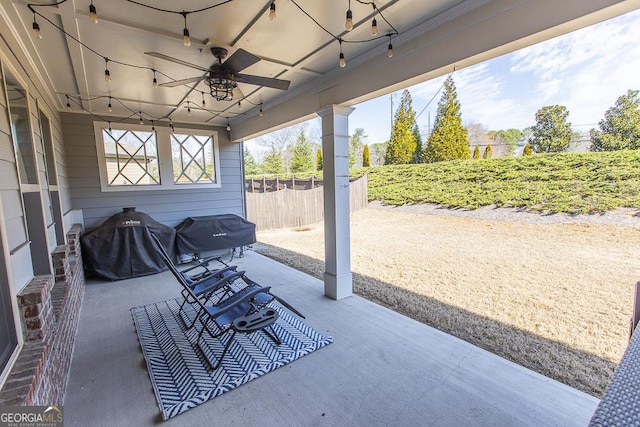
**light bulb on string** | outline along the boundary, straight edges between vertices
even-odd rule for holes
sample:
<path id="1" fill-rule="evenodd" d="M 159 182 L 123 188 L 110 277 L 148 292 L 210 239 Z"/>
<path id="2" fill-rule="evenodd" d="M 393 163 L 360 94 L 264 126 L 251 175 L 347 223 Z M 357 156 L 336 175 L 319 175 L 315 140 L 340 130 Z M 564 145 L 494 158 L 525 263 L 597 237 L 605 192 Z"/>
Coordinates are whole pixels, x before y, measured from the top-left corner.
<path id="1" fill-rule="evenodd" d="M 237 104 L 238 107 L 241 111 L 242 109 L 242 105 L 240 99 Z"/>
<path id="2" fill-rule="evenodd" d="M 227 124 L 226 129 L 227 131 L 231 131 L 231 127 L 228 118 L 227 120 Z"/>
<path id="3" fill-rule="evenodd" d="M 36 22 L 35 13 L 34 14 L 34 20 L 32 24 L 33 35 L 36 39 L 40 40 L 43 38 L 42 33 L 41 33 L 39 24 Z"/>
<path id="4" fill-rule="evenodd" d="M 352 12 L 349 8 L 346 13 L 345 29 L 348 31 L 354 30 L 353 29 L 353 17 Z"/>
<path id="5" fill-rule="evenodd" d="M 144 123 L 141 112 L 140 110 L 139 115 L 139 124 L 141 125 L 145 124 Z"/>
<path id="6" fill-rule="evenodd" d="M 191 116 L 191 112 L 190 105 L 189 101 L 187 101 L 187 115 L 190 116 Z"/>
<path id="7" fill-rule="evenodd" d="M 201 92 L 202 98 L 202 107 L 205 108 L 206 108 L 206 104 L 204 96 L 204 92 Z"/>
<path id="8" fill-rule="evenodd" d="M 94 5 L 92 0 L 91 3 L 89 7 L 89 17 L 91 22 L 95 24 L 97 24 L 99 21 L 97 15 L 97 11 Z"/>
<path id="9" fill-rule="evenodd" d="M 158 84 L 156 76 L 156 70 L 152 70 L 153 74 L 152 86 L 154 89 L 158 88 Z"/>
<path id="10" fill-rule="evenodd" d="M 275 0 L 272 0 L 270 6 L 269 19 L 273 21 L 274 20 L 276 19 L 276 9 Z"/>
<path id="11" fill-rule="evenodd" d="M 374 16 L 372 21 L 371 32 L 372 35 L 375 36 L 378 34 L 377 21 Z"/>
<path id="12" fill-rule="evenodd" d="M 68 95 L 64 95 L 66 96 L 67 103 L 66 101 L 66 107 L 67 111 L 71 111 L 71 107 L 70 100 Z"/>
<path id="13" fill-rule="evenodd" d="M 109 59 L 107 58 L 105 58 L 105 73 L 104 71 L 105 81 L 107 82 L 111 82 L 111 77 L 110 72 L 108 68 L 108 63 Z"/>
<path id="14" fill-rule="evenodd" d="M 388 47 L 387 56 L 390 58 L 392 58 L 394 54 L 393 50 L 393 46 L 391 42 L 391 36 L 389 36 L 389 43 Z"/>
<path id="15" fill-rule="evenodd" d="M 111 123 L 109 120 L 108 125 L 108 130 L 110 134 L 112 131 L 111 127 Z"/>
<path id="16" fill-rule="evenodd" d="M 184 18 L 183 40 L 183 42 L 184 46 L 189 47 L 191 44 L 190 34 L 188 29 L 187 26 L 187 15 L 188 13 L 183 11 L 181 13 Z"/>
<path id="17" fill-rule="evenodd" d="M 264 116 L 262 104 L 260 104 L 259 115 L 261 117 L 263 117 Z"/>
<path id="18" fill-rule="evenodd" d="M 112 111 L 111 96 L 109 96 L 109 100 L 107 108 L 108 112 L 111 113 Z"/>
<path id="19" fill-rule="evenodd" d="M 153 120 L 151 121 L 152 127 L 152 132 L 155 132 L 156 128 L 155 130 L 155 125 Z"/>
<path id="20" fill-rule="evenodd" d="M 344 54 L 342 50 L 342 39 L 339 39 L 340 47 L 339 61 L 339 65 L 342 69 L 343 68 L 346 66 L 346 60 Z"/>
<path id="21" fill-rule="evenodd" d="M 169 118 L 169 125 L 172 132 L 175 131 L 174 125 L 171 118 Z"/>

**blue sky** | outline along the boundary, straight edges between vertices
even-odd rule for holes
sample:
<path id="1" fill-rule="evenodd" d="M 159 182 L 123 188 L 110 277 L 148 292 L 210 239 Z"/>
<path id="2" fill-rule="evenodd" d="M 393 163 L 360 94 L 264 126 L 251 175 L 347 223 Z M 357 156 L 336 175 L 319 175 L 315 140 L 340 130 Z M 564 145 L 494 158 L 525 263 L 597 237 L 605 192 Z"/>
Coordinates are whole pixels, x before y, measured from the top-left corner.
<path id="1" fill-rule="evenodd" d="M 535 112 L 543 106 L 559 104 L 567 107 L 570 113 L 569 120 L 577 131 L 587 131 L 597 125 L 607 109 L 614 105 L 617 98 L 631 89 L 640 90 L 640 11 L 636 11 L 506 55 L 454 72 L 453 77 L 456 86 L 464 123 L 480 123 L 490 130 L 514 128 L 521 129 L 535 124 Z M 390 94 L 358 105 L 350 117 L 350 134 L 357 128 L 363 127 L 370 143 L 383 142 L 389 138 L 391 123 Z M 432 126 L 440 96 L 439 90 L 446 75 L 436 79 L 410 87 L 414 110 L 418 113 L 425 109 L 416 120 L 423 134 Z M 397 106 L 401 91 L 395 94 L 395 105 Z M 436 94 L 434 101 L 427 107 L 428 102 Z"/>

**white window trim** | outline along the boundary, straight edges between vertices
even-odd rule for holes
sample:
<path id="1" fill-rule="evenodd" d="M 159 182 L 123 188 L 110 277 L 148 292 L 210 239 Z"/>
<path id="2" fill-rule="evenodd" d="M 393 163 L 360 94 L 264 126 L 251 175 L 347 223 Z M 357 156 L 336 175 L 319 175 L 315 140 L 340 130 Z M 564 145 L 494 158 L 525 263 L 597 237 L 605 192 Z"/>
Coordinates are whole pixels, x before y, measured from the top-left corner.
<path id="1" fill-rule="evenodd" d="M 220 161 L 218 137 L 217 131 L 208 131 L 200 129 L 176 128 L 174 132 L 180 134 L 190 134 L 200 136 L 211 136 L 214 144 L 214 163 L 216 183 L 203 183 L 187 184 L 174 182 L 171 146 L 170 129 L 163 127 L 156 127 L 156 137 L 158 157 L 158 163 L 160 178 L 160 184 L 146 185 L 129 185 L 109 186 L 108 183 L 104 143 L 101 130 L 109 128 L 109 122 L 94 121 L 94 130 L 100 178 L 101 192 L 141 191 L 218 188 L 222 186 L 220 171 Z M 149 126 L 132 124 L 111 124 L 111 128 L 117 129 L 149 132 Z"/>

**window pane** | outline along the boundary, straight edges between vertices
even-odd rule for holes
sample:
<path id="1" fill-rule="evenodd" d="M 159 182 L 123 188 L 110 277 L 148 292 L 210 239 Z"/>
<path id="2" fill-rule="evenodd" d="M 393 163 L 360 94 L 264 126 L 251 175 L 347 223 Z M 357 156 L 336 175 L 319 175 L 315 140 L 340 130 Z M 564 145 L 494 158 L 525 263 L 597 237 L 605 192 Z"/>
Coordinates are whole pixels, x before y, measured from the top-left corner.
<path id="1" fill-rule="evenodd" d="M 171 134 L 171 145 L 172 153 L 174 182 L 177 184 L 207 184 L 216 183 L 215 169 L 214 144 L 213 137 L 209 136 L 182 134 L 174 134 Z"/>
<path id="2" fill-rule="evenodd" d="M 102 129 L 108 186 L 131 186 L 160 185 L 160 179 L 158 161 L 156 136 L 155 132 L 148 132 L 128 130 L 109 129 Z"/>
<path id="3" fill-rule="evenodd" d="M 7 70 L 5 74 L 7 95 L 9 107 L 11 126 L 19 176 L 21 184 L 38 184 L 32 138 L 27 93 L 10 71 Z"/>

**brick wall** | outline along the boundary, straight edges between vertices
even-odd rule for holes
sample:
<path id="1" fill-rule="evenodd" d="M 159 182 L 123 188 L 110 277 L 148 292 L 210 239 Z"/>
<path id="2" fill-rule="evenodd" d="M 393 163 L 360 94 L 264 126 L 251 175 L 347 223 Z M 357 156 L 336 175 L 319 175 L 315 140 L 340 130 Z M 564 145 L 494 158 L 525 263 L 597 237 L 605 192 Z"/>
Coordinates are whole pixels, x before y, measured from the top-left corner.
<path id="1" fill-rule="evenodd" d="M 67 245 L 57 247 L 52 254 L 54 275 L 35 276 L 18 296 L 18 305 L 22 322 L 24 345 L 7 381 L 0 392 L 0 405 L 62 405 L 72 356 L 85 283 L 80 248 L 81 225 L 75 224 L 67 234 Z"/>

